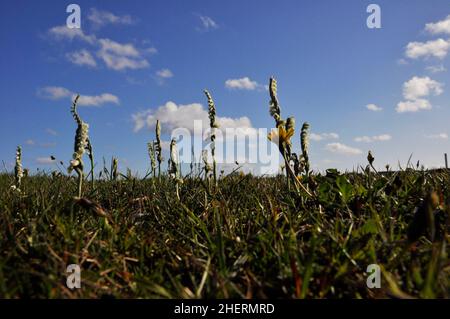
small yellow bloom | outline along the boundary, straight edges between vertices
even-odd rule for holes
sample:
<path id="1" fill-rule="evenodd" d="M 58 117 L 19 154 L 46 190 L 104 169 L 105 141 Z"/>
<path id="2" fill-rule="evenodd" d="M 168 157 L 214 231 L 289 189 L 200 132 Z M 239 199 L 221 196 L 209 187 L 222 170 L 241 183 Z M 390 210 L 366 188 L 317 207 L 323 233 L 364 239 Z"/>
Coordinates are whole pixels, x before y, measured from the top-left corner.
<path id="1" fill-rule="evenodd" d="M 278 125 L 278 130 L 272 130 L 268 135 L 268 139 L 274 143 L 278 145 L 281 141 L 281 144 L 291 144 L 291 139 L 294 134 L 294 128 L 289 128 L 287 131 L 284 126 L 280 125 L 279 127 Z"/>

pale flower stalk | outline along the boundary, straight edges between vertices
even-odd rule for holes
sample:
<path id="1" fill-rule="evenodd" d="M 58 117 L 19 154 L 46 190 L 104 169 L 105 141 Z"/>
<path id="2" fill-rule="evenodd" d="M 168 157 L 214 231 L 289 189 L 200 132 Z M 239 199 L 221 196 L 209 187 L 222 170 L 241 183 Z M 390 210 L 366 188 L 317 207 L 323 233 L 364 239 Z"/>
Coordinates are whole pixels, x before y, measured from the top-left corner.
<path id="1" fill-rule="evenodd" d="M 83 172 L 84 166 L 82 158 L 89 143 L 89 138 L 88 133 L 89 127 L 87 123 L 83 122 L 77 112 L 77 103 L 80 95 L 77 95 L 72 105 L 71 112 L 75 121 L 77 122 L 77 127 L 75 136 L 74 151 L 73 158 L 70 162 L 68 169 L 69 175 L 74 169 L 78 176 L 78 197 L 81 197 L 82 193 L 82 182 L 84 178 L 84 174 Z"/>

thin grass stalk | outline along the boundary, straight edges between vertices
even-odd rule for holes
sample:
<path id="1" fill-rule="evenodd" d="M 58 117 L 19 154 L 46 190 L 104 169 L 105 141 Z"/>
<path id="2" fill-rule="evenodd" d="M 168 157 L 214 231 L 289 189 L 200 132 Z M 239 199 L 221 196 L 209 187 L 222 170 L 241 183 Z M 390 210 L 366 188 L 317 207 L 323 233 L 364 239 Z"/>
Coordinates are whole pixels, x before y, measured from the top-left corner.
<path id="1" fill-rule="evenodd" d="M 90 141 L 90 139 L 87 140 L 87 144 L 88 156 L 90 161 L 91 169 L 90 173 L 91 177 L 91 185 L 93 191 L 95 185 L 93 184 L 95 183 L 94 176 L 94 158 L 92 145 Z"/>
<path id="2" fill-rule="evenodd" d="M 151 166 L 150 165 L 151 170 L 151 174 L 152 172 L 154 179 L 156 176 L 156 164 L 155 145 L 155 141 L 154 141 L 147 143 L 148 149 L 148 153 L 150 158 L 150 162 Z"/>

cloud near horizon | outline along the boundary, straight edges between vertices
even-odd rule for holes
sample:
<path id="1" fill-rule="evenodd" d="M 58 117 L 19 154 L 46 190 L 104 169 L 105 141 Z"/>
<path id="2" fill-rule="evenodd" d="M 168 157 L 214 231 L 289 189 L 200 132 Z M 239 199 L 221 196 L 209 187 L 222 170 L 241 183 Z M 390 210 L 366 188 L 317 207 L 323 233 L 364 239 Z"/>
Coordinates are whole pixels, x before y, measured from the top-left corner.
<path id="1" fill-rule="evenodd" d="M 168 101 L 165 105 L 159 106 L 156 110 L 150 109 L 132 114 L 132 120 L 134 124 L 134 132 L 137 132 L 145 128 L 150 129 L 154 129 L 157 118 L 161 124 L 162 131 L 166 133 L 171 133 L 172 130 L 179 128 L 185 128 L 194 133 L 194 121 L 197 120 L 201 121 L 203 131 L 210 127 L 209 126 L 208 110 L 204 108 L 202 104 L 198 103 L 194 103 L 185 105 L 178 105 L 174 102 Z M 220 129 L 232 128 L 253 129 L 250 119 L 245 116 L 239 118 L 221 117 L 216 117 Z"/>
<path id="2" fill-rule="evenodd" d="M 326 145 L 325 150 L 326 150 L 333 153 L 349 156 L 358 155 L 362 154 L 362 150 L 358 149 L 359 148 L 354 148 L 341 143 L 330 143 Z"/>
<path id="3" fill-rule="evenodd" d="M 359 142 L 370 143 L 380 141 L 388 141 L 392 139 L 392 136 L 388 134 L 381 134 L 383 135 L 369 136 L 363 136 L 354 138 L 355 142 Z"/>

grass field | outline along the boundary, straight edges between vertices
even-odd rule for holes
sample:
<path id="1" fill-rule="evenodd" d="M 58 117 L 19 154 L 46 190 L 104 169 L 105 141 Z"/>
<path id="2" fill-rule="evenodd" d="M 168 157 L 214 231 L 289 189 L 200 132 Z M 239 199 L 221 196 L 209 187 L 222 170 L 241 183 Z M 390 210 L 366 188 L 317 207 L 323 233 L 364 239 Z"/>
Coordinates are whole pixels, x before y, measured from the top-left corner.
<path id="1" fill-rule="evenodd" d="M 378 173 L 368 169 L 359 172 L 342 174 L 334 170 L 302 177 L 302 182 L 313 196 L 289 190 L 285 176 L 259 177 L 236 173 L 218 178 L 217 187 L 212 181 L 197 177 L 187 178 L 179 186 L 179 199 L 174 181 L 165 175 L 160 178 L 137 179 L 130 176 L 114 180 L 95 180 L 94 189 L 88 180 L 83 185 L 83 198 L 74 198 L 78 190 L 77 180 L 60 174 L 23 177 L 20 193 L 11 188 L 14 183 L 14 175 L 0 174 L 0 298 L 96 298 L 105 297 L 130 298 L 450 298 L 450 261 L 449 252 L 450 172 L 443 170 L 426 171 L 409 168 L 403 171 Z M 70 290 L 66 286 L 66 268 L 69 263 L 81 265 L 81 289 Z M 381 267 L 381 289 L 370 289 L 366 287 L 367 265 L 376 263 Z"/>

